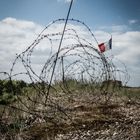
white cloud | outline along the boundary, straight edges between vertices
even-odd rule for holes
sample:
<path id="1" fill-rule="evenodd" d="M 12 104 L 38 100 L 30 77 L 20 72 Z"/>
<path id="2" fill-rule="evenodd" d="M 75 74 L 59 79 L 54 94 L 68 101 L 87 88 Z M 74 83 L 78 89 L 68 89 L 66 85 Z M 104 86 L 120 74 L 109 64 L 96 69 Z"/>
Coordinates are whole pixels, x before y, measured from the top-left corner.
<path id="1" fill-rule="evenodd" d="M 131 24 L 134 24 L 138 22 L 138 20 L 134 19 L 132 19 L 128 21 L 130 25 Z"/>
<path id="2" fill-rule="evenodd" d="M 19 20 L 12 18 L 7 18 L 1 21 L 0 22 L 0 71 L 9 71 L 11 67 L 12 63 L 16 56 L 16 53 L 20 53 L 28 47 L 42 30 L 43 28 L 42 26 L 30 21 L 20 20 Z M 125 31 L 124 33 L 124 27 L 125 29 L 127 28 L 123 25 L 118 25 L 120 26 L 115 26 L 109 27 L 113 29 L 112 33 L 113 39 L 113 47 L 112 51 L 109 52 L 109 51 L 104 54 L 111 53 L 113 53 L 113 55 L 124 63 L 125 63 L 128 68 L 130 75 L 132 75 L 132 79 L 129 84 L 135 86 L 140 86 L 140 75 L 139 78 L 140 72 L 140 62 L 139 64 L 140 56 L 140 32 L 138 31 Z M 32 57 L 33 57 L 32 65 L 34 66 L 36 70 L 41 69 L 40 65 L 44 64 L 45 63 L 50 50 L 48 50 L 48 45 L 49 43 L 44 39 L 36 48 L 34 53 Z M 74 28 L 81 37 L 85 38 L 93 44 L 97 46 L 93 38 L 92 37 L 92 42 L 90 36 L 85 28 L 79 25 L 71 24 L 67 25 L 67 29 Z M 97 38 L 100 42 L 108 40 L 110 36 L 111 35 L 101 30 L 99 30 L 94 32 Z M 51 33 L 62 31 L 63 27 L 62 23 L 58 24 L 56 24 L 49 29 L 42 34 Z M 67 44 L 72 43 L 72 39 L 68 41 L 64 41 L 62 47 L 63 47 Z M 58 46 L 58 42 L 53 46 L 52 50 L 56 50 Z M 17 68 L 17 70 L 22 69 L 18 63 Z M 68 32 L 69 33 L 74 34 L 73 30 Z M 134 82 L 135 80 L 136 78 L 136 82 Z"/>
<path id="3" fill-rule="evenodd" d="M 128 84 L 131 85 L 136 86 L 140 86 L 140 62 L 139 64 L 140 56 L 140 31 L 133 31 L 128 29 L 130 28 L 125 25 L 119 25 L 117 26 L 106 27 L 102 27 L 99 29 L 108 30 L 111 32 L 112 32 L 113 42 L 113 48 L 111 52 L 115 57 L 121 61 L 126 64 L 127 68 L 131 78 Z M 104 38 L 109 38 L 106 33 L 102 31 L 98 31 L 97 37 L 99 36 L 101 40 L 107 40 Z M 109 50 L 108 52 L 105 53 L 109 53 Z"/>
<path id="4" fill-rule="evenodd" d="M 122 32 L 127 30 L 129 28 L 125 25 L 115 25 L 117 26 L 112 26 L 112 31 L 115 32 Z"/>
<path id="5" fill-rule="evenodd" d="M 58 2 L 62 2 L 69 3 L 72 1 L 70 0 L 57 0 Z M 75 0 L 73 0 L 73 1 L 74 1 Z"/>
<path id="6" fill-rule="evenodd" d="M 7 18 L 1 21 L 3 22 L 0 22 L 6 25 L 9 25 L 13 27 L 15 27 L 19 29 L 25 29 L 28 30 L 26 29 L 32 30 L 30 29 L 34 30 L 36 27 L 35 23 L 29 21 L 19 20 L 18 20 L 14 18 L 9 17 Z"/>
<path id="7" fill-rule="evenodd" d="M 113 25 L 111 26 L 105 26 L 99 27 L 99 29 L 104 30 L 109 30 L 110 32 L 114 32 L 118 33 L 125 32 L 131 29 L 126 25 Z"/>
<path id="8" fill-rule="evenodd" d="M 116 58 L 124 63 L 128 69 L 129 74 L 131 78 L 128 84 L 131 85 L 136 86 L 140 86 L 140 44 L 140 32 L 138 31 L 134 31 L 118 32 L 118 29 L 115 33 L 113 30 L 112 35 L 113 43 L 112 50 L 104 53 L 107 55 L 111 55 L 110 56 L 113 54 L 115 58 Z M 99 43 L 104 42 L 108 39 L 110 38 L 110 34 L 107 33 L 103 31 L 99 30 L 97 31 L 94 32 L 94 33 L 99 42 Z M 119 68 L 121 67 L 118 64 Z M 107 28 L 111 28 L 113 27 L 109 27 Z"/>
<path id="9" fill-rule="evenodd" d="M 126 64 L 129 73 L 131 78 L 129 82 L 129 85 L 138 86 L 140 86 L 140 76 L 138 78 L 138 75 L 140 75 L 140 63 L 139 64 L 140 56 L 140 32 L 138 31 L 129 31 L 127 32 L 118 34 L 114 34 L 113 37 L 113 50 L 112 50 L 115 57 L 122 61 L 122 62 Z M 136 81 L 134 80 L 135 78 L 136 80 Z"/>
<path id="10" fill-rule="evenodd" d="M 129 74 L 131 78 L 128 84 L 131 85 L 136 86 L 140 86 L 140 62 L 139 64 L 140 56 L 140 31 L 124 31 L 124 28 L 127 29 L 127 26 L 122 25 L 117 26 L 113 26 L 111 27 L 107 27 L 115 30 L 111 30 L 112 32 L 113 43 L 112 50 L 104 53 L 107 55 L 111 55 L 110 56 L 113 54 L 115 58 L 116 58 L 121 61 L 125 64 L 128 70 Z M 99 43 L 107 41 L 110 37 L 110 34 L 104 31 L 100 30 L 96 31 L 94 33 L 96 37 L 99 42 Z M 115 63 L 116 64 L 117 66 L 117 63 Z M 119 67 L 120 69 L 120 67 L 118 64 Z M 136 78 L 136 82 L 135 80 Z"/>
<path id="11" fill-rule="evenodd" d="M 71 0 L 65 0 L 65 2 L 71 2 Z"/>
<path id="12" fill-rule="evenodd" d="M 13 64 L 12 63 L 16 56 L 16 54 L 20 53 L 28 46 L 29 46 L 36 37 L 36 33 L 37 35 L 40 31 L 42 27 L 41 26 L 29 21 L 19 20 L 18 20 L 14 18 L 7 18 L 1 21 L 0 22 L 0 53 L 1 57 L 0 58 L 0 62 L 2 62 L 0 66 L 0 71 L 6 71 L 10 69 L 9 67 Z"/>
<path id="13" fill-rule="evenodd" d="M 137 61 L 139 59 L 136 59 L 136 56 L 140 56 L 140 32 L 138 31 L 130 31 L 128 32 L 127 32 L 119 34 L 115 34 L 114 37 L 114 43 L 113 41 L 114 49 L 116 49 L 121 50 L 121 54 L 119 54 L 121 57 L 122 58 L 129 62 L 133 61 Z"/>
<path id="14" fill-rule="evenodd" d="M 16 57 L 16 54 L 18 54 L 25 50 L 30 45 L 31 45 L 36 38 L 39 33 L 43 30 L 43 27 L 42 26 L 30 21 L 20 20 L 18 20 L 14 18 L 9 17 L 0 21 L 0 56 L 1 54 L 0 61 L 0 71 L 5 71 L 9 72 L 13 62 Z M 43 65 L 46 61 L 48 56 L 51 51 L 55 51 L 55 53 L 57 49 L 59 44 L 59 40 L 58 41 L 54 41 L 52 49 L 50 46 L 51 45 L 46 38 L 42 42 L 35 47 L 34 52 L 32 56 L 32 65 L 37 71 L 38 74 L 41 70 Z M 54 25 L 53 25 L 48 29 L 50 30 L 45 30 L 43 33 L 43 35 L 48 34 L 62 32 L 64 25 L 63 23 L 59 23 Z M 80 33 L 85 35 L 85 33 L 82 29 L 81 26 L 77 26 L 70 24 L 67 27 L 67 29 L 72 28 L 78 30 Z M 22 67 L 18 64 L 17 64 L 15 69 L 16 71 L 14 72 L 21 71 L 22 71 L 23 67 Z M 69 40 L 63 41 L 63 45 L 62 47 L 71 43 L 71 42 L 70 38 Z M 65 33 L 67 34 L 75 34 L 72 30 Z M 58 37 L 54 39 L 61 39 L 60 38 L 60 36 L 56 36 Z"/>

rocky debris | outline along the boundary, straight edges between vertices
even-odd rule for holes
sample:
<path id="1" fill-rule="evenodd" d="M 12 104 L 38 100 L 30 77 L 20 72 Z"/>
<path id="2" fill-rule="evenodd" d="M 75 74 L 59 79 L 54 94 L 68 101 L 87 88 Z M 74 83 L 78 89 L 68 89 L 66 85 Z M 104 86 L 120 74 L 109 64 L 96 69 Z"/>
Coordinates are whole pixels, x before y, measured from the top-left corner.
<path id="1" fill-rule="evenodd" d="M 110 123 L 98 124 L 100 128 L 100 129 L 93 128 L 88 130 L 79 130 L 67 133 L 68 134 L 58 134 L 55 138 L 55 140 L 140 140 L 140 121 L 132 121 L 124 120 L 124 122 L 116 122 L 109 124 Z"/>

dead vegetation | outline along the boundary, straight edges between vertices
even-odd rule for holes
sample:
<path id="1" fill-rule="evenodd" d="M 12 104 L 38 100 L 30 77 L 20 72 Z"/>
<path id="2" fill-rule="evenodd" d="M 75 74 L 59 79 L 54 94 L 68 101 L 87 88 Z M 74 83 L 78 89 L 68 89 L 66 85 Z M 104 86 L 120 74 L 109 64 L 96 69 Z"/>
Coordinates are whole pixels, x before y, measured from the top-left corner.
<path id="1" fill-rule="evenodd" d="M 68 21 L 73 23 L 80 24 L 80 26 L 84 26 L 88 34 L 91 38 L 84 37 L 75 29 L 68 27 L 65 31 L 64 41 L 59 51 L 55 48 L 59 41 L 63 31 L 50 33 L 49 29 L 57 23 L 62 24 L 66 19 L 58 19 L 50 24 L 41 32 L 37 38 L 27 49 L 17 56 L 9 73 L 5 72 L 0 72 L 2 74 L 8 79 L 9 91 L 5 90 L 2 86 L 0 104 L 0 138 L 4 140 L 81 140 L 92 140 L 96 139 L 111 140 L 128 140 L 126 139 L 136 140 L 140 139 L 140 108 L 139 110 L 140 102 L 140 89 L 127 88 L 125 85 L 128 81 L 128 74 L 125 65 L 121 65 L 123 69 L 119 69 L 114 65 L 113 60 L 101 53 L 94 47 L 92 38 L 95 38 L 89 27 L 84 23 L 78 20 L 70 19 Z M 37 51 L 36 48 L 46 39 L 47 41 L 47 48 L 46 57 L 39 74 L 34 69 L 32 62 L 32 56 Z M 17 86 L 15 87 L 13 83 L 13 79 L 23 75 L 29 80 L 30 84 L 25 85 L 27 86 L 21 88 Z M 16 74 L 16 66 L 20 61 L 24 71 Z M 75 42 L 72 44 L 69 42 Z M 24 82 L 22 82 L 21 87 Z"/>
<path id="2" fill-rule="evenodd" d="M 51 100 L 54 102 L 57 102 L 57 106 L 52 106 L 50 111 L 47 112 L 46 117 L 44 113 L 41 117 L 41 113 L 39 116 L 32 114 L 28 117 L 28 115 L 24 118 L 22 110 L 20 113 L 18 112 L 11 113 L 9 107 L 9 115 L 6 120 L 4 113 L 1 119 L 1 138 L 10 139 L 20 139 L 35 140 L 33 139 L 40 140 L 62 140 L 71 139 L 76 140 L 83 139 L 87 140 L 98 139 L 108 139 L 108 140 L 112 139 L 116 140 L 121 139 L 130 139 L 135 140 L 139 139 L 140 135 L 140 113 L 139 104 L 130 101 L 130 100 L 126 95 L 120 97 L 116 95 L 112 95 L 111 99 L 107 104 L 104 97 L 102 94 L 98 95 L 81 93 L 75 93 L 74 95 L 70 94 L 61 93 L 60 96 L 53 96 Z M 138 102 L 140 100 L 135 100 Z M 57 108 L 59 105 L 59 109 Z M 19 117 L 20 114 L 20 119 Z"/>

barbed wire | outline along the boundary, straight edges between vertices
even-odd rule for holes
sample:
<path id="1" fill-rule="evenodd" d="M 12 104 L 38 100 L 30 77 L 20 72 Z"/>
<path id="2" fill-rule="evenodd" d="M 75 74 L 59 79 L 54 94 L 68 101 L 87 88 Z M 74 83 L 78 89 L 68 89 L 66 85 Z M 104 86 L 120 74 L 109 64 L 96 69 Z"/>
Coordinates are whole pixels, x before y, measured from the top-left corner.
<path id="1" fill-rule="evenodd" d="M 11 108 L 20 112 L 19 114 L 25 114 L 26 118 L 30 114 L 35 118 L 39 117 L 40 118 L 47 123 L 49 119 L 50 120 L 57 125 L 60 121 L 67 118 L 71 121 L 73 121 L 71 115 L 67 112 L 68 108 L 67 103 L 62 103 L 62 99 L 59 101 L 59 97 L 63 96 L 60 94 L 64 94 L 64 98 L 71 98 L 71 95 L 75 95 L 78 91 L 83 93 L 88 92 L 93 94 L 98 91 L 99 92 L 107 92 L 111 95 L 114 90 L 115 84 L 111 90 L 110 87 L 110 81 L 114 82 L 117 86 L 117 82 L 113 81 L 120 81 L 125 84 L 127 84 L 129 77 L 126 67 L 122 62 L 122 69 L 117 68 L 113 62 L 114 60 L 108 57 L 103 53 L 102 54 L 94 44 L 98 44 L 98 42 L 90 28 L 83 22 L 75 19 L 67 19 L 69 23 L 64 31 L 63 43 L 58 53 L 57 49 L 57 45 L 60 41 L 63 31 L 55 31 L 53 30 L 50 34 L 50 29 L 54 26 L 62 24 L 67 20 L 65 19 L 57 19 L 44 28 L 38 36 L 31 45 L 26 48 L 23 52 L 17 55 L 13 63 L 9 73 L 5 72 L 0 72 L 2 74 L 6 76 L 6 79 L 9 79 L 12 84 L 12 80 L 19 76 L 24 75 L 24 79 L 26 76 L 28 80 L 27 82 L 32 84 L 33 91 L 26 91 L 19 95 L 13 92 L 15 92 L 11 84 L 12 91 L 16 98 L 16 103 L 13 103 L 6 106 L 9 108 Z M 40 68 L 40 72 L 36 71 L 33 65 L 33 56 L 37 48 L 45 39 L 47 43 L 42 45 L 47 47 L 48 53 L 46 50 L 46 58 L 43 64 L 42 68 Z M 79 30 L 76 30 L 72 24 L 77 24 L 85 28 L 86 35 L 80 34 Z M 16 67 L 19 63 L 20 62 L 24 69 L 24 72 L 20 72 L 16 73 Z M 120 75 L 123 74 L 123 79 Z M 53 68 L 55 64 L 55 69 Z M 106 82 L 106 84 L 102 83 Z"/>

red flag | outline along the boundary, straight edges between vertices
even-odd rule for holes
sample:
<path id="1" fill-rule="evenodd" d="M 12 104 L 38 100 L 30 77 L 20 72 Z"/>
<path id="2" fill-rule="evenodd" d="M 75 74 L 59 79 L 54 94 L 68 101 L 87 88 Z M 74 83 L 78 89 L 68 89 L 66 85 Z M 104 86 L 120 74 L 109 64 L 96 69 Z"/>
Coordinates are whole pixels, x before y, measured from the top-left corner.
<path id="1" fill-rule="evenodd" d="M 98 45 L 99 48 L 101 53 L 102 53 L 110 49 L 112 49 L 112 37 L 108 42 L 102 43 Z"/>
<path id="2" fill-rule="evenodd" d="M 101 53 L 103 53 L 105 51 L 105 47 L 104 43 L 102 43 L 98 45 L 99 48 Z"/>

